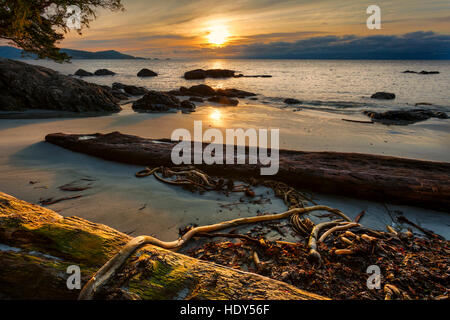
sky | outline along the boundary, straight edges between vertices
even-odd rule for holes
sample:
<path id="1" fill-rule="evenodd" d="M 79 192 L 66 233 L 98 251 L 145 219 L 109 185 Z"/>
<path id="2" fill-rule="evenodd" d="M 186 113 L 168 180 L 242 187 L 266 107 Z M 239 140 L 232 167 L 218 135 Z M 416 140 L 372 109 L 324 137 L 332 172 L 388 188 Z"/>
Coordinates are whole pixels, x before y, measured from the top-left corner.
<path id="1" fill-rule="evenodd" d="M 353 58 L 423 58 L 450 59 L 450 0 L 377 0 L 373 2 L 353 0 L 228 0 L 122 0 L 126 11 L 113 13 L 101 10 L 89 29 L 84 30 L 81 36 L 74 32 L 68 34 L 60 47 L 92 51 L 113 50 L 144 57 L 228 57 L 273 58 Z M 379 5 L 381 12 L 381 30 L 368 30 L 366 23 L 369 16 L 366 11 L 369 5 Z"/>

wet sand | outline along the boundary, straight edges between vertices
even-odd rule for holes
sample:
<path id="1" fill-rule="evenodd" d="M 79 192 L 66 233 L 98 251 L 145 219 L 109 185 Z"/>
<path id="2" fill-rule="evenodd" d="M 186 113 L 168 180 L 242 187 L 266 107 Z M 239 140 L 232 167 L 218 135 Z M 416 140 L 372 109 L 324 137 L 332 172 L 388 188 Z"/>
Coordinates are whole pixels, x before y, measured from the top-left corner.
<path id="1" fill-rule="evenodd" d="M 378 124 L 349 123 L 341 120 L 342 115 L 303 110 L 296 112 L 264 106 L 246 105 L 244 101 L 240 107 L 200 107 L 197 112 L 190 114 L 135 114 L 127 104 L 120 114 L 93 118 L 41 119 L 0 119 L 0 190 L 32 203 L 38 203 L 40 199 L 82 195 L 83 197 L 47 206 L 65 216 L 75 215 L 97 222 L 102 223 L 134 236 L 144 234 L 153 235 L 165 240 L 172 240 L 178 236 L 178 229 L 192 223 L 203 225 L 239 217 L 255 215 L 257 211 L 282 212 L 285 208 L 281 200 L 273 198 L 271 203 L 260 205 L 241 204 L 233 207 L 232 212 L 219 204 L 239 202 L 240 194 L 227 198 L 213 192 L 200 195 L 158 182 L 154 178 L 136 179 L 133 174 L 142 167 L 114 163 L 71 152 L 43 142 L 45 135 L 53 132 L 76 133 L 106 133 L 114 131 L 150 138 L 169 138 L 175 128 L 186 128 L 192 132 L 194 120 L 202 120 L 204 130 L 211 127 L 223 130 L 227 128 L 280 128 L 280 148 L 310 151 L 333 151 L 381 154 L 420 159 L 450 162 L 450 125 L 448 121 L 435 119 L 409 126 L 386 126 Z M 394 225 L 390 215 L 395 210 L 400 210 L 411 220 L 450 239 L 450 218 L 448 214 L 417 208 L 387 205 L 391 212 L 382 204 L 354 199 L 321 195 L 315 195 L 318 203 L 337 207 L 353 218 L 363 210 L 368 211 L 362 221 L 367 226 L 383 229 L 386 224 Z M 75 181 L 79 184 L 92 184 L 91 188 L 80 192 L 61 191 L 57 187 Z M 366 117 L 353 117 L 351 119 L 366 120 Z M 261 188 L 256 194 L 268 191 Z"/>

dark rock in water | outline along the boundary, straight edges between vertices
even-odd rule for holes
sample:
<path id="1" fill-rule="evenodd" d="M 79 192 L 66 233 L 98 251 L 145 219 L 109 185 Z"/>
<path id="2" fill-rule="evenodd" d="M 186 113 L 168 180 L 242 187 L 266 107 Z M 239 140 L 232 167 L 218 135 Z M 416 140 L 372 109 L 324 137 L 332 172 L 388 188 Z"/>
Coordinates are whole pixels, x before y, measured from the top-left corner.
<path id="1" fill-rule="evenodd" d="M 150 91 L 145 94 L 142 98 L 134 102 L 132 106 L 133 110 L 143 112 L 166 112 L 172 109 L 179 109 L 181 106 L 180 100 L 174 96 L 166 93 L 155 91 Z"/>
<path id="2" fill-rule="evenodd" d="M 288 98 L 289 99 L 285 99 L 284 102 L 284 103 L 289 104 L 300 104 L 303 102 L 301 101 L 296 99 Z"/>
<path id="3" fill-rule="evenodd" d="M 74 75 L 82 77 L 90 76 L 94 76 L 94 74 L 83 69 L 78 69 L 75 73 Z"/>
<path id="4" fill-rule="evenodd" d="M 31 65 L 18 61 L 0 58 L 0 110 L 17 111 L 29 109 L 39 109 L 78 112 L 108 113 L 119 112 L 121 109 L 117 103 L 118 99 L 114 97 L 110 88 L 107 89 L 102 86 L 64 75 L 50 69 L 39 66 Z"/>
<path id="5" fill-rule="evenodd" d="M 239 103 L 239 101 L 235 99 L 232 99 L 228 97 L 222 96 L 214 96 L 210 98 L 209 97 L 208 101 L 225 105 L 233 106 L 237 106 Z"/>
<path id="6" fill-rule="evenodd" d="M 251 100 L 255 101 L 259 99 L 256 97 L 251 97 L 250 100 Z"/>
<path id="7" fill-rule="evenodd" d="M 209 69 L 211 70 L 206 70 L 206 77 L 215 78 L 227 78 L 234 77 L 235 75 L 235 71 L 226 69 Z"/>
<path id="8" fill-rule="evenodd" d="M 432 118 L 448 119 L 448 115 L 444 112 L 430 110 L 418 109 L 413 109 L 409 110 L 393 110 L 379 113 L 371 111 L 364 111 L 363 113 L 371 118 L 373 121 L 378 122 L 385 124 L 390 124 L 405 125 L 414 123 L 426 120 Z"/>
<path id="9" fill-rule="evenodd" d="M 205 70 L 200 69 L 196 69 L 196 70 L 189 71 L 184 74 L 184 78 L 188 80 L 193 80 L 204 79 L 206 78 L 206 74 Z"/>
<path id="10" fill-rule="evenodd" d="M 144 68 L 145 69 L 140 70 L 137 75 L 139 77 L 153 77 L 158 76 L 158 74 L 148 69 Z"/>
<path id="11" fill-rule="evenodd" d="M 184 74 L 184 78 L 188 80 L 196 80 L 208 78 L 227 78 L 234 77 L 235 75 L 235 71 L 231 70 L 223 69 L 213 69 L 205 70 L 201 69 L 197 69 L 195 70 L 189 71 Z"/>
<path id="12" fill-rule="evenodd" d="M 146 88 L 129 85 L 121 84 L 123 83 L 117 83 L 117 82 L 112 85 L 113 90 L 122 90 L 126 93 L 133 96 L 138 96 L 143 95 L 149 92 Z"/>
<path id="13" fill-rule="evenodd" d="M 204 101 L 202 98 L 198 97 L 191 97 L 190 96 L 189 101 L 203 103 Z"/>
<path id="14" fill-rule="evenodd" d="M 373 99 L 378 99 L 391 100 L 396 98 L 396 95 L 392 93 L 384 92 L 377 92 L 370 97 Z"/>
<path id="15" fill-rule="evenodd" d="M 190 101 L 186 100 L 185 100 L 181 102 L 180 107 L 183 109 L 191 110 L 192 111 L 196 109 L 196 105 Z"/>
<path id="16" fill-rule="evenodd" d="M 230 97 L 235 97 L 242 98 L 256 96 L 256 94 L 249 92 L 241 90 L 235 89 L 219 89 L 215 91 L 219 95 Z"/>
<path id="17" fill-rule="evenodd" d="M 201 96 L 206 96 L 204 97 L 212 96 L 216 95 L 216 91 L 211 87 L 207 85 L 203 84 L 199 85 L 193 86 L 188 89 L 187 89 L 183 87 L 180 88 L 180 92 L 186 94 L 184 95 Z"/>
<path id="18" fill-rule="evenodd" d="M 116 73 L 111 71 L 107 69 L 100 69 L 96 71 L 93 73 L 97 76 L 103 76 L 112 75 L 112 76 L 116 74 Z"/>
<path id="19" fill-rule="evenodd" d="M 419 74 L 427 75 L 432 74 L 438 74 L 441 72 L 435 71 L 421 71 Z"/>
<path id="20" fill-rule="evenodd" d="M 437 71 L 423 71 L 419 72 L 408 70 L 407 70 L 402 73 L 418 74 L 426 75 L 433 74 L 438 74 L 441 72 Z"/>

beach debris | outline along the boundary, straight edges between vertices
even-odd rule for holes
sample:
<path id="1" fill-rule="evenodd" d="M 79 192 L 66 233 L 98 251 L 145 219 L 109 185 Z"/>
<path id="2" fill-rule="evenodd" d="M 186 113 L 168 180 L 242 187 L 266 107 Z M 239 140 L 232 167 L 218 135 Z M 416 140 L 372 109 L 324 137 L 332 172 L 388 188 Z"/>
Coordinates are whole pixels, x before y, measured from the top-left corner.
<path id="1" fill-rule="evenodd" d="M 428 237 L 432 238 L 437 237 L 438 237 L 442 239 L 444 238 L 439 235 L 438 235 L 430 230 L 425 229 L 413 222 L 408 219 L 404 216 L 398 216 L 397 219 L 398 222 L 405 223 L 410 225 L 414 227 L 420 231 Z"/>
<path id="2" fill-rule="evenodd" d="M 80 185 L 80 181 L 76 180 L 78 181 L 73 181 L 67 184 L 59 186 L 58 189 L 62 191 L 74 192 L 78 192 L 87 190 L 91 188 L 92 188 L 92 182 L 88 182 L 87 184 Z"/>
<path id="3" fill-rule="evenodd" d="M 361 222 L 360 221 L 364 216 L 366 212 L 364 209 L 363 211 L 362 211 L 355 217 L 354 221 L 357 223 Z"/>
<path id="4" fill-rule="evenodd" d="M 348 122 L 358 123 L 369 124 L 374 124 L 374 122 L 372 121 L 356 120 L 351 119 L 347 119 L 343 118 L 342 120 Z"/>

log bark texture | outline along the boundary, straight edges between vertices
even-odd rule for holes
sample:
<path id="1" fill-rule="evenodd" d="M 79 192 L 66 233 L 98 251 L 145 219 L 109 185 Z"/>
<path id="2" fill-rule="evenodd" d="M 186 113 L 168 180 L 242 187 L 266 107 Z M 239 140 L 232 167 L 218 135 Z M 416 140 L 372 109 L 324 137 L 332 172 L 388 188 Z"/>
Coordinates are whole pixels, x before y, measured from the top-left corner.
<path id="1" fill-rule="evenodd" d="M 195 165 L 209 174 L 225 177 L 242 178 L 246 177 L 275 179 L 296 187 L 324 193 L 334 194 L 377 201 L 417 206 L 443 211 L 450 212 L 450 163 L 426 161 L 385 156 L 353 153 L 323 152 L 308 152 L 285 150 L 279 150 L 279 171 L 275 177 L 260 175 L 261 164 L 229 165 Z M 154 140 L 114 132 L 109 134 L 77 135 L 58 133 L 46 135 L 46 141 L 73 151 L 79 152 L 113 161 L 131 164 L 154 167 L 159 166 L 173 166 L 171 155 L 172 148 L 178 143 L 166 139 Z M 248 148 L 244 151 L 248 154 Z"/>
<path id="2" fill-rule="evenodd" d="M 63 217 L 55 212 L 20 200 L 0 192 L 0 297 L 18 299 L 77 299 L 80 290 L 69 290 L 66 284 L 67 278 L 71 275 L 66 273 L 68 266 L 77 265 L 81 268 L 83 286 L 94 273 L 129 241 L 130 237 L 104 225 L 93 223 L 77 217 Z M 255 274 L 228 268 L 149 245 L 142 248 L 130 257 L 120 271 L 101 292 L 97 292 L 94 298 L 99 299 L 302 299 L 325 299 L 324 297 L 304 291 L 290 285 Z"/>

